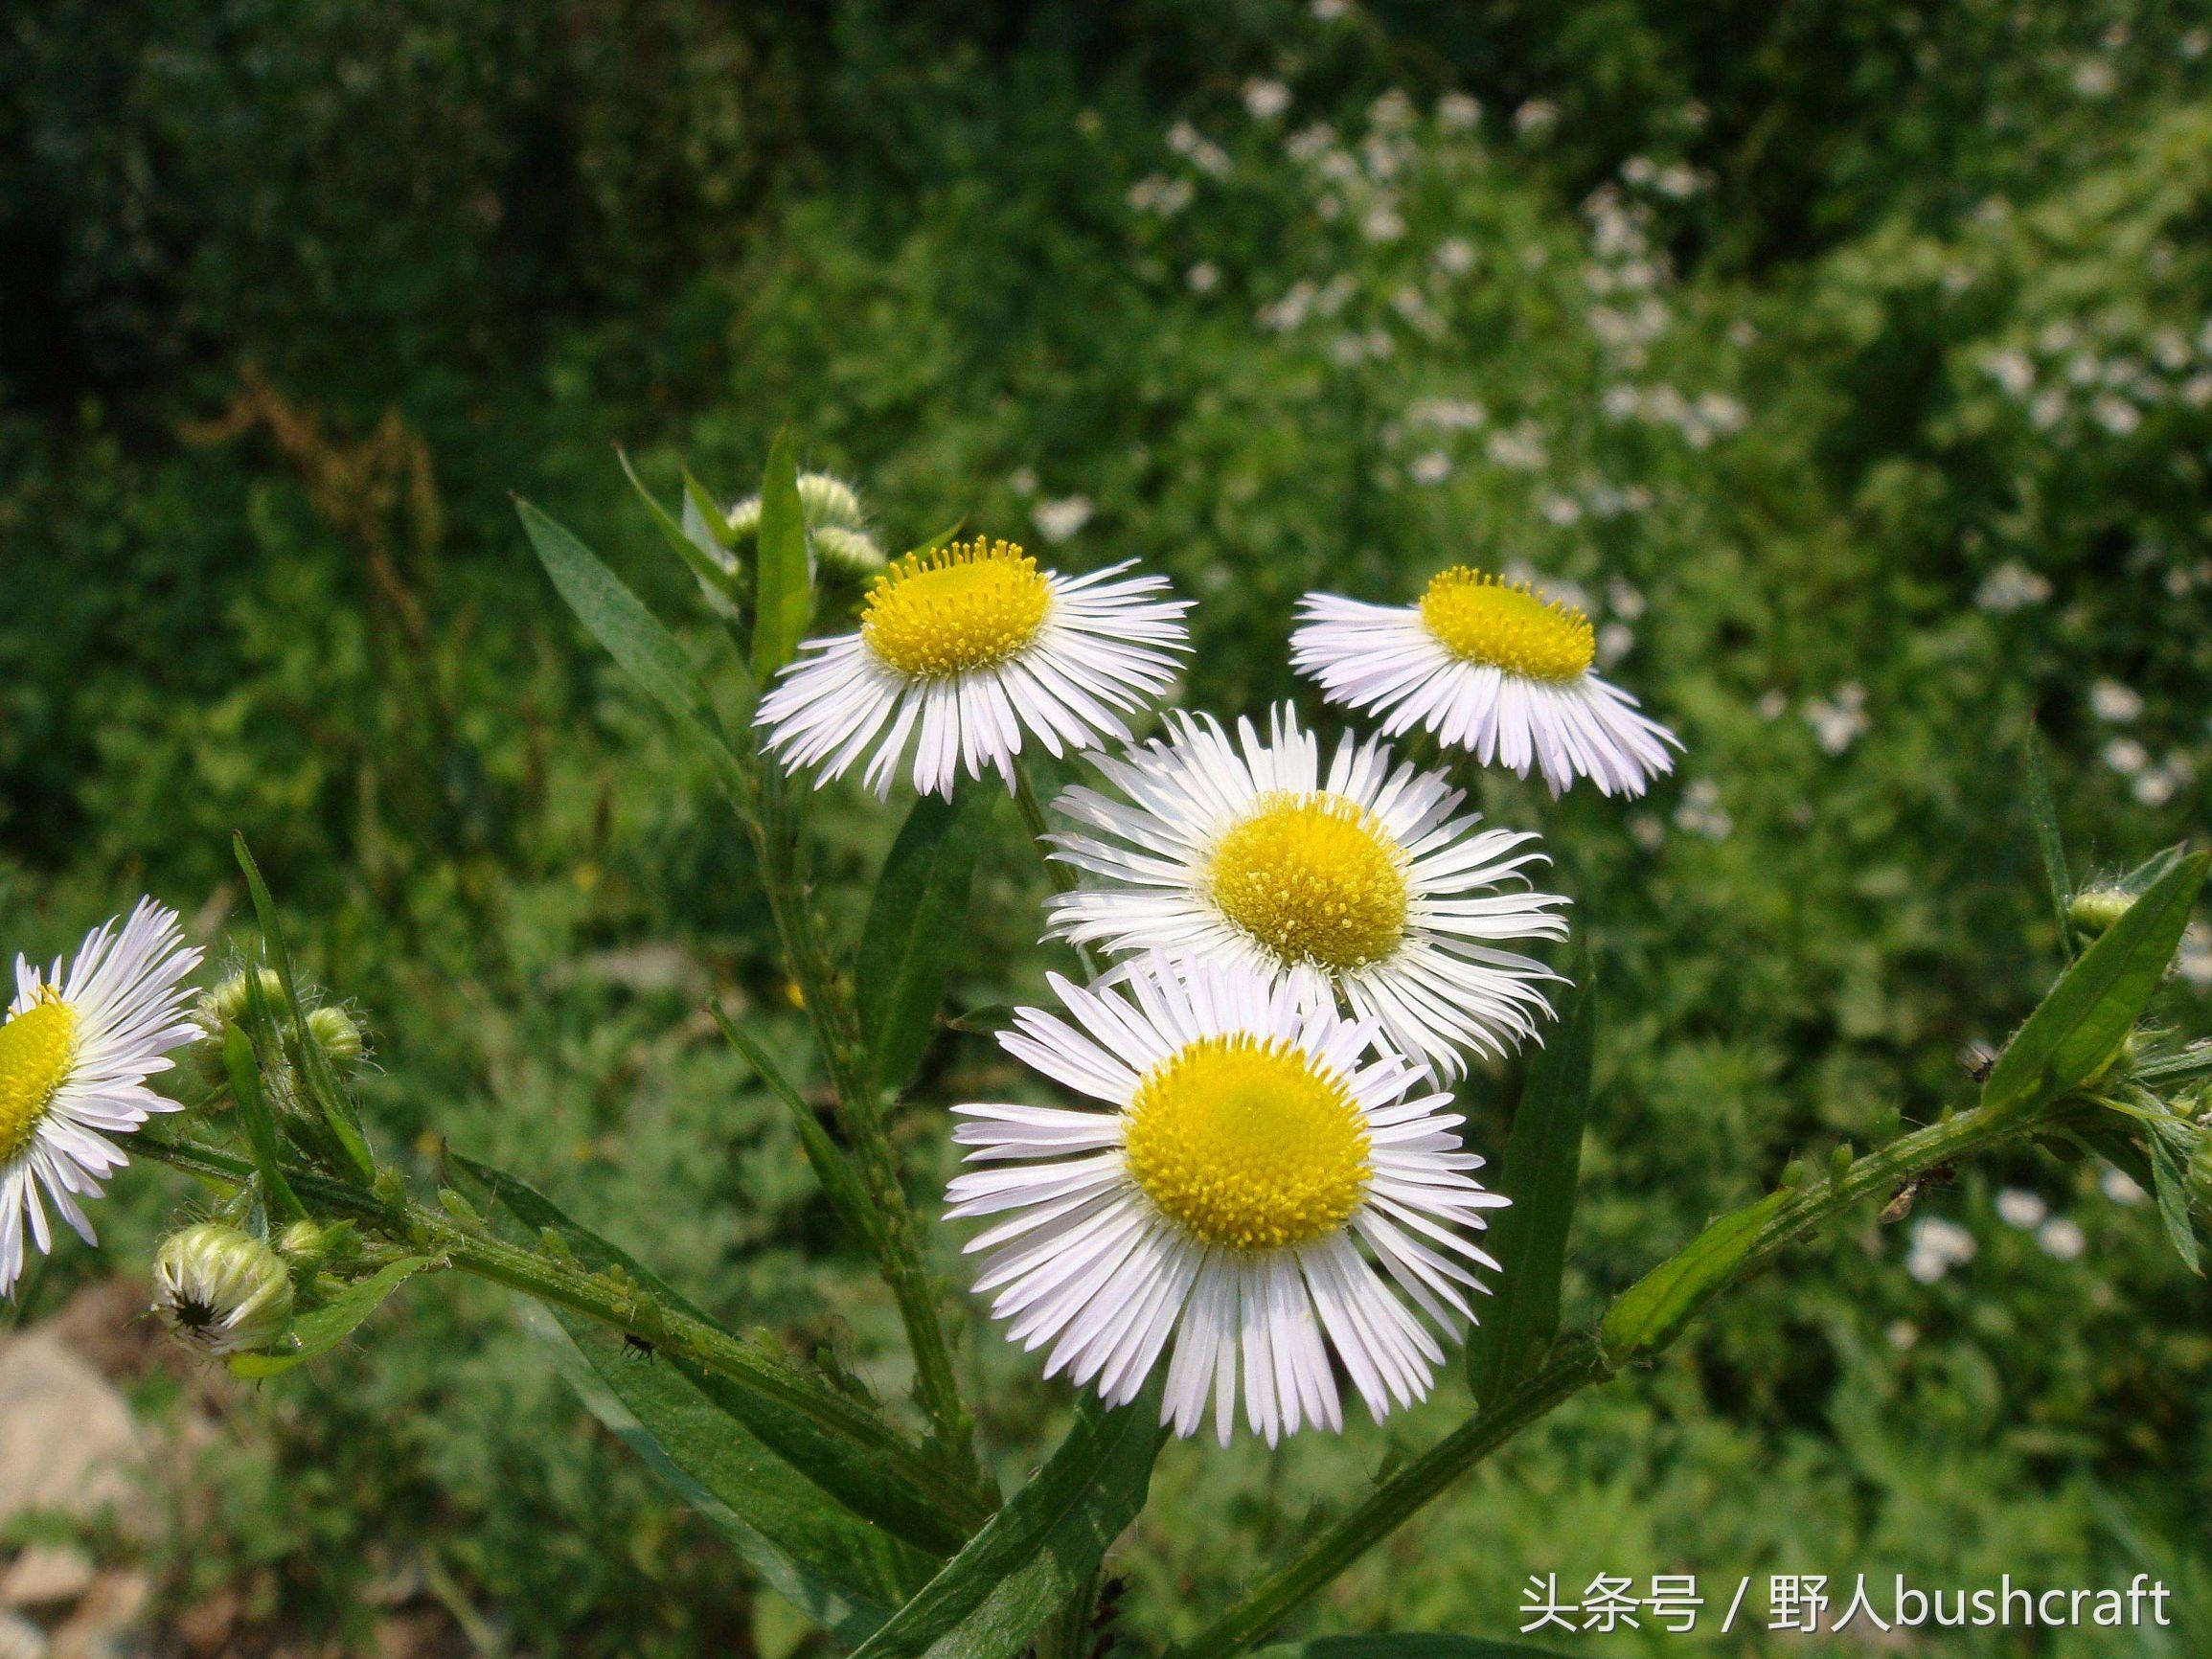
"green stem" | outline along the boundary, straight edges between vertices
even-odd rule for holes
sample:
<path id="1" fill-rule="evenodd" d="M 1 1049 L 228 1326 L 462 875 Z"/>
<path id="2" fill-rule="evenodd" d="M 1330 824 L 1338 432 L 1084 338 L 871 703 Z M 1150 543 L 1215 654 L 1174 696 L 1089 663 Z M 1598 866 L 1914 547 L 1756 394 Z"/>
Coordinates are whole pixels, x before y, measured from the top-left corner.
<path id="1" fill-rule="evenodd" d="M 1079 886 L 1080 875 L 1074 867 L 1054 856 L 1050 825 L 1027 765 L 1017 758 L 1015 767 L 1016 807 L 1045 873 L 1056 893 L 1067 893 Z M 1091 947 L 1071 942 L 1071 946 L 1082 965 L 1085 980 L 1097 978 L 1101 966 Z"/>
<path id="2" fill-rule="evenodd" d="M 1619 1369 L 1588 1333 L 1563 1338 L 1540 1369 L 1376 1488 L 1356 1509 L 1310 1541 L 1290 1561 L 1258 1584 L 1202 1633 L 1175 1650 L 1173 1659 L 1229 1659 L 1253 1648 L 1371 1548 L 1518 1433 L 1588 1386 L 1609 1380 Z M 1811 1185 L 1775 1208 L 1736 1268 L 1695 1297 L 1692 1318 L 1720 1294 L 1771 1265 L 1787 1246 L 1869 1197 L 1891 1193 L 1914 1178 L 1977 1149 L 2049 1125 L 2051 1114 L 1996 1118 L 1974 1110 L 1918 1130 L 1854 1163 L 1841 1179 Z"/>
<path id="3" fill-rule="evenodd" d="M 752 832 L 773 920 L 836 1094 L 839 1121 L 879 1223 L 869 1242 L 900 1311 L 916 1368 L 915 1394 L 958 1478 L 977 1500 L 994 1510 L 998 1494 L 975 1450 L 973 1420 L 961 1396 L 940 1313 L 937 1287 L 926 1270 L 912 1210 L 905 1193 L 870 1072 L 850 986 L 832 961 L 806 886 L 800 836 L 789 811 L 786 781 L 771 769 L 764 769 L 751 811 L 742 814 Z"/>
<path id="4" fill-rule="evenodd" d="M 946 1514 L 964 1534 L 981 1525 L 991 1511 L 967 1486 L 949 1483 L 940 1464 L 858 1402 L 810 1376 L 764 1344 L 745 1341 L 677 1310 L 661 1308 L 655 1347 L 728 1378 L 788 1408 L 828 1432 L 848 1438 L 880 1459 L 886 1471 L 944 1505 Z M 322 1213 L 347 1216 L 448 1266 L 579 1313 L 611 1329 L 628 1331 L 636 1319 L 636 1294 L 581 1268 L 463 1226 L 448 1216 L 402 1198 L 390 1203 L 359 1188 L 297 1169 L 286 1171 L 291 1188 Z M 254 1162 L 223 1150 L 143 1130 L 132 1139 L 133 1149 L 186 1172 L 236 1188 L 255 1174 Z"/>

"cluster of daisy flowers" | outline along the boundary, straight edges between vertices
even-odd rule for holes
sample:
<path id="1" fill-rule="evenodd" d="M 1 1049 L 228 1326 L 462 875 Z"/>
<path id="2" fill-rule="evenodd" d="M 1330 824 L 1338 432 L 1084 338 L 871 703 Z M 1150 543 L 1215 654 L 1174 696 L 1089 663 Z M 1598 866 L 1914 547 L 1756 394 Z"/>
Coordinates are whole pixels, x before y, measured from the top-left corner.
<path id="1" fill-rule="evenodd" d="M 1185 602 L 1125 564 L 1073 580 L 1044 569 L 1011 542 L 975 540 L 907 557 L 875 579 L 855 631 L 811 642 L 764 698 L 757 716 L 766 751 L 826 782 L 855 770 L 880 796 L 902 769 L 924 794 L 994 775 L 1014 788 L 1028 746 L 1086 759 L 1098 781 L 1064 790 L 1045 850 L 1077 878 L 1048 904 L 1045 931 L 1106 965 L 1089 985 L 1052 977 L 1057 1009 L 1022 1008 L 999 1042 L 1075 1103 L 969 1102 L 955 1107 L 968 1165 L 949 1189 L 949 1216 L 976 1222 L 977 1288 L 1013 1338 L 1113 1405 L 1133 1400 L 1164 1363 L 1162 1420 L 1188 1436 L 1208 1419 L 1226 1444 L 1239 1416 L 1268 1443 L 1309 1425 L 1341 1427 L 1340 1375 L 1376 1419 L 1423 1398 L 1495 1262 L 1476 1242 L 1488 1211 L 1506 1201 L 1481 1186 L 1448 1091 L 1471 1062 L 1539 1037 L 1549 971 L 1520 945 L 1565 937 L 1564 898 L 1532 887 L 1536 837 L 1486 826 L 1448 776 L 1394 755 L 1386 739 L 1412 732 L 1562 791 L 1583 779 L 1607 795 L 1637 795 L 1670 766 L 1675 739 L 1598 674 L 1588 618 L 1521 583 L 1456 567 L 1407 608 L 1310 595 L 1290 655 L 1330 700 L 1380 720 L 1380 736 L 1347 735 L 1330 752 L 1286 704 L 1258 724 L 1173 711 L 1144 742 L 1129 727 L 1166 693 L 1189 650 Z"/>

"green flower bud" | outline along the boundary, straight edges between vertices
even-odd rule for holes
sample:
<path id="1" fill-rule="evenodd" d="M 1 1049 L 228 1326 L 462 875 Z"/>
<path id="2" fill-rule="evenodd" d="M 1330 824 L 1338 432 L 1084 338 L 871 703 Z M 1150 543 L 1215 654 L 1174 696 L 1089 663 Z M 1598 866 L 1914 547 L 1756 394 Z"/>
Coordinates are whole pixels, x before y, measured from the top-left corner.
<path id="1" fill-rule="evenodd" d="M 343 1073 L 359 1063 L 364 1050 L 364 1039 L 359 1025 L 342 1009 L 334 1005 L 313 1009 L 307 1016 L 307 1033 L 335 1068 Z"/>
<path id="2" fill-rule="evenodd" d="M 2119 920 L 2132 905 L 2136 896 L 2114 888 L 2089 888 L 2076 895 L 2066 907 L 2068 920 L 2077 930 L 2088 938 L 2099 937 Z"/>
<path id="3" fill-rule="evenodd" d="M 196 1017 L 209 1037 L 219 1038 L 224 1026 L 241 1021 L 249 1013 L 251 999 L 249 975 L 258 978 L 263 1002 L 272 1009 L 283 1007 L 285 1003 L 282 980 L 272 967 L 262 966 L 234 972 L 199 999 Z"/>
<path id="4" fill-rule="evenodd" d="M 277 1239 L 276 1251 L 296 1272 L 310 1273 L 323 1265 L 334 1253 L 351 1249 L 355 1230 L 350 1222 L 329 1224 L 303 1218 L 292 1222 Z"/>
<path id="5" fill-rule="evenodd" d="M 798 477 L 797 485 L 806 522 L 810 530 L 826 526 L 853 530 L 858 530 L 864 523 L 864 514 L 858 496 L 852 487 L 831 475 L 818 473 L 803 473 Z"/>
<path id="6" fill-rule="evenodd" d="M 289 1329 L 294 1303 L 294 1289 L 285 1263 L 266 1243 L 224 1222 L 207 1221 L 186 1228 L 163 1240 L 154 1263 L 154 1309 L 164 1314 L 181 1338 L 212 1354 L 222 1355 L 264 1350 L 281 1340 Z"/>
<path id="7" fill-rule="evenodd" d="M 819 558 L 858 575 L 869 576 L 881 570 L 886 562 L 885 555 L 874 539 L 864 531 L 834 526 L 824 526 L 810 532 L 810 542 Z"/>

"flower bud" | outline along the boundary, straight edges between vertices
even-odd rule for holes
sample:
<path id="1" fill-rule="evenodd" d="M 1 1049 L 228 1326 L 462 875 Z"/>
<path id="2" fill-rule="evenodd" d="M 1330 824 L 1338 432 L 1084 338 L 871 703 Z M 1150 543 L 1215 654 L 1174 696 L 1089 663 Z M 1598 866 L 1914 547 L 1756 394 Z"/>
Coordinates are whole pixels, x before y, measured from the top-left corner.
<path id="1" fill-rule="evenodd" d="M 2079 932 L 2091 939 L 2099 937 L 2118 920 L 2133 904 L 2136 896 L 2115 888 L 2089 888 L 2076 895 L 2067 906 L 2067 919 Z"/>
<path id="2" fill-rule="evenodd" d="M 284 1006 L 283 980 L 272 967 L 262 966 L 235 971 L 198 1000 L 197 1018 L 210 1037 L 219 1038 L 224 1026 L 241 1021 L 249 1012 L 252 997 L 249 975 L 258 979 L 262 1000 L 270 1009 Z"/>
<path id="3" fill-rule="evenodd" d="M 179 1336 L 212 1354 L 222 1355 L 264 1350 L 281 1340 L 289 1329 L 294 1302 L 293 1285 L 284 1262 L 267 1243 L 223 1222 L 208 1220 L 181 1230 L 163 1240 L 154 1264 L 154 1307 L 166 1316 Z"/>
<path id="4" fill-rule="evenodd" d="M 878 543 L 864 531 L 835 526 L 825 526 L 810 532 L 810 543 L 820 559 L 857 575 L 870 576 L 885 567 L 886 557 Z"/>
<path id="5" fill-rule="evenodd" d="M 353 1226 L 348 1222 L 330 1224 L 303 1218 L 292 1222 L 278 1239 L 276 1248 L 278 1255 L 296 1271 L 308 1274 L 319 1268 L 334 1254 L 351 1245 L 353 1236 Z"/>
<path id="6" fill-rule="evenodd" d="M 857 530 L 864 522 L 864 513 L 857 495 L 851 486 L 828 474 L 805 473 L 799 476 L 797 486 L 806 523 L 810 530 L 825 527 Z"/>
<path id="7" fill-rule="evenodd" d="M 336 1069 L 343 1072 L 358 1064 L 364 1050 L 363 1035 L 359 1026 L 342 1008 L 324 1005 L 313 1010 L 307 1016 L 308 1034 Z"/>

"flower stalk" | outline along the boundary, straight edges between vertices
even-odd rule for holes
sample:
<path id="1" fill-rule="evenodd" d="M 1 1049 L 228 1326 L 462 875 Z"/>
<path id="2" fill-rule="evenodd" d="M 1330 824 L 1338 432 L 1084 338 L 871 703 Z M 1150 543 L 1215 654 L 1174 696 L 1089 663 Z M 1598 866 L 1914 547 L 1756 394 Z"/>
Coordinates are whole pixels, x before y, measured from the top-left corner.
<path id="1" fill-rule="evenodd" d="M 1171 1659 L 1230 1659 L 1256 1647 L 1352 1564 L 1493 1453 L 1584 1389 L 1612 1379 L 1631 1356 L 1610 1353 L 1598 1336 L 1584 1330 L 1563 1337 L 1539 1370 L 1381 1483 L 1357 1507 L 1314 1537 L 1295 1557 L 1254 1587 L 1202 1633 L 1175 1649 Z M 2003 1141 L 2023 1137 L 2050 1125 L 2058 1113 L 1995 1114 L 1976 1108 L 1914 1131 L 1854 1162 L 1836 1178 L 1795 1190 L 1784 1188 L 1736 1214 L 1746 1218 L 1762 1211 L 1746 1246 L 1727 1271 L 1692 1293 L 1674 1327 L 1677 1330 L 1722 1294 L 1771 1265 L 1786 1248 L 1875 1194 L 1886 1195 L 1926 1172 Z M 1696 1241 L 1644 1280 L 1647 1284 L 1684 1261 L 1697 1245 Z M 1631 1357 L 1649 1359 L 1656 1350 Z"/>

